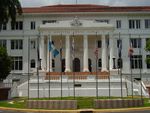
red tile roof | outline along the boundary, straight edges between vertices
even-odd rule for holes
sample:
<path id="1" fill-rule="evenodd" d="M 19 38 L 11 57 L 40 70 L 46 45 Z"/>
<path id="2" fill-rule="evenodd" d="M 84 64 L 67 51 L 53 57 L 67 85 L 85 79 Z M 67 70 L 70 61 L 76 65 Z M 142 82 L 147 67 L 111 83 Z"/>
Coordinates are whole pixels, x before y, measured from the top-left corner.
<path id="1" fill-rule="evenodd" d="M 78 5 L 80 4 L 76 5 L 77 4 L 73 5 L 55 5 L 47 6 L 39 7 L 27 8 L 23 8 L 23 12 L 26 13 L 53 13 L 58 12 L 56 13 L 63 12 L 149 12 L 150 10 L 150 6 L 125 6 L 119 7 L 121 6 L 117 7 L 119 6 L 112 6 L 96 5 L 87 5 L 89 4 L 83 5 Z"/>

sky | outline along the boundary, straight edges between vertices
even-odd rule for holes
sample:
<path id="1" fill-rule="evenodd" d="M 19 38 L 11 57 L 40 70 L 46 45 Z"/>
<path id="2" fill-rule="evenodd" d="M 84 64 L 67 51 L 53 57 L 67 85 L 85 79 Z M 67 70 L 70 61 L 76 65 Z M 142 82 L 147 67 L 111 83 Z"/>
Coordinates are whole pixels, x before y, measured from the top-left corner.
<path id="1" fill-rule="evenodd" d="M 77 1 L 77 4 L 96 4 L 103 5 L 118 6 L 150 6 L 150 0 L 20 0 L 22 6 L 25 7 L 30 7 L 45 6 L 49 5 L 64 4 L 76 4 Z"/>

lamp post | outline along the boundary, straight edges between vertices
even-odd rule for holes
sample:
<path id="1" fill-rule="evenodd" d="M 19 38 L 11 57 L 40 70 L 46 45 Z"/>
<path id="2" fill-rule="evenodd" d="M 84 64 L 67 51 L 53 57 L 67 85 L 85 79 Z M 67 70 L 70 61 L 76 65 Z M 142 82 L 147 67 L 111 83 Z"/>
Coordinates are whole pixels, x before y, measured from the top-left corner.
<path id="1" fill-rule="evenodd" d="M 97 63 L 98 59 L 98 48 L 96 48 L 95 52 L 95 56 L 96 60 L 95 58 L 96 62 L 96 66 L 95 64 L 96 68 L 96 77 L 95 75 L 96 79 L 96 97 L 98 100 L 98 74 L 97 65 L 98 61 Z"/>

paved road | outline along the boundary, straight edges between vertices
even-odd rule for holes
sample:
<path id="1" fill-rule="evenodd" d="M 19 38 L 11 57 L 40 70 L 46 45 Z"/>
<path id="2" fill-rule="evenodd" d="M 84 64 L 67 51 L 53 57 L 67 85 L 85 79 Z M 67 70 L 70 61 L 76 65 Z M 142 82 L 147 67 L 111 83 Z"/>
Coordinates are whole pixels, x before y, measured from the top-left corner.
<path id="1" fill-rule="evenodd" d="M 133 111 L 119 112 L 107 112 L 108 113 L 150 113 L 150 110 L 142 110 L 140 111 Z M 1 111 L 0 109 L 0 113 L 35 113 L 33 112 L 20 112 L 16 111 L 18 112 L 10 111 Z M 41 112 L 39 113 L 43 113 L 45 112 Z M 105 112 L 103 112 L 103 113 L 107 113 Z M 102 113 L 101 111 L 100 113 Z"/>
<path id="2" fill-rule="evenodd" d="M 132 111 L 120 112 L 107 112 L 108 113 L 150 113 L 150 110 L 141 110 L 139 111 Z M 105 113 L 106 113 L 106 112 L 105 112 Z"/>
<path id="3" fill-rule="evenodd" d="M 18 112 L 8 111 L 1 111 L 0 109 L 0 113 L 22 113 L 24 112 L 20 112 L 16 111 Z"/>

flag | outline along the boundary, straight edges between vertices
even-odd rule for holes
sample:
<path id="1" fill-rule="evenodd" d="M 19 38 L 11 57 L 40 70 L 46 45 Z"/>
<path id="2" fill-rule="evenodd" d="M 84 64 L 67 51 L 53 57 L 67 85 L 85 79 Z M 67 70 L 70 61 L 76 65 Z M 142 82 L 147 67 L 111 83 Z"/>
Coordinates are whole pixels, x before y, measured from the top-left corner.
<path id="1" fill-rule="evenodd" d="M 128 57 L 132 57 L 132 56 L 134 52 L 132 44 L 132 41 L 130 41 L 130 46 L 128 50 Z"/>
<path id="2" fill-rule="evenodd" d="M 51 41 L 49 43 L 49 51 L 53 53 L 51 54 L 55 57 L 54 58 L 58 55 L 59 55 L 59 51 L 55 48 L 54 43 L 55 42 Z"/>
<path id="3" fill-rule="evenodd" d="M 55 58 L 58 54 L 59 56 L 59 51 L 56 49 L 54 49 L 52 53 L 54 57 Z"/>
<path id="4" fill-rule="evenodd" d="M 97 59 L 98 59 L 98 48 L 96 48 L 94 53 Z"/>
<path id="5" fill-rule="evenodd" d="M 74 39 L 73 37 L 72 44 L 72 58 L 76 57 L 74 56 L 75 50 L 75 44 Z"/>
<path id="6" fill-rule="evenodd" d="M 49 51 L 52 51 L 53 49 L 53 44 L 50 40 L 49 45 Z"/>
<path id="7" fill-rule="evenodd" d="M 122 55 L 122 42 L 119 38 L 118 42 L 119 40 L 118 51 L 118 55 L 120 59 Z"/>

